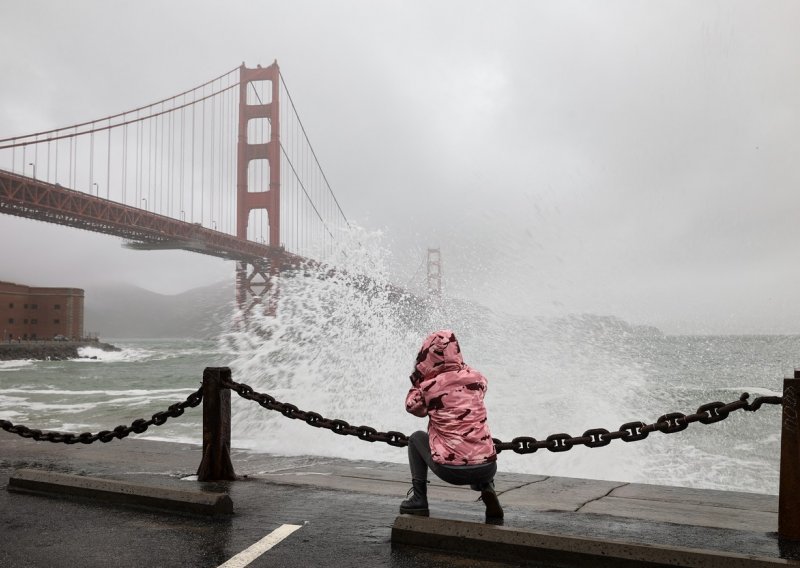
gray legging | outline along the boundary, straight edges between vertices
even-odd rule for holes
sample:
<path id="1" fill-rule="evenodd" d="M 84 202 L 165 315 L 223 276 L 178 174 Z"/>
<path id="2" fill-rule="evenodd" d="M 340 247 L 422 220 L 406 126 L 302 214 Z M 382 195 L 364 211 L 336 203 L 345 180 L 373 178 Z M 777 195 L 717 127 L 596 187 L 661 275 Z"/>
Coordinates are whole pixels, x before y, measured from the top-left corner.
<path id="1" fill-rule="evenodd" d="M 422 431 L 417 431 L 409 436 L 408 452 L 410 468 L 413 480 L 427 481 L 427 473 L 428 467 L 435 474 L 444 481 L 456 485 L 469 485 L 474 490 L 479 491 L 491 488 L 497 469 L 496 462 L 475 465 L 455 466 L 449 466 L 437 463 L 432 460 L 428 434 Z"/>

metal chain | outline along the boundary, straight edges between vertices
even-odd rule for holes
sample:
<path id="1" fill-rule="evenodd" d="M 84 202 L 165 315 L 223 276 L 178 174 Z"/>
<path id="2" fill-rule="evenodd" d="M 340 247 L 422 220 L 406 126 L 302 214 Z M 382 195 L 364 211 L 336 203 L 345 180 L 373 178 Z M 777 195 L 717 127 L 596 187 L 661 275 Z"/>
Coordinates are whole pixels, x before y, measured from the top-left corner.
<path id="1" fill-rule="evenodd" d="M 700 406 L 694 414 L 685 415 L 679 412 L 668 413 L 659 417 L 657 421 L 651 424 L 640 422 L 629 422 L 621 425 L 617 431 L 611 432 L 602 428 L 590 429 L 577 438 L 564 433 L 550 435 L 544 440 L 527 437 L 518 437 L 509 442 L 505 442 L 495 439 L 496 451 L 509 450 L 522 454 L 533 453 L 540 449 L 547 449 L 553 452 L 566 451 L 577 445 L 584 445 L 591 448 L 607 446 L 612 440 L 619 439 L 628 442 L 643 440 L 652 432 L 657 431 L 667 434 L 683 431 L 692 423 L 710 424 L 726 419 L 731 412 L 741 409 L 748 411 L 755 411 L 765 404 L 781 405 L 783 401 L 781 396 L 758 397 L 752 403 L 748 403 L 749 393 L 740 394 L 739 399 L 730 403 L 712 402 Z"/>
<path id="2" fill-rule="evenodd" d="M 353 426 L 343 420 L 325 418 L 316 412 L 299 410 L 295 405 L 280 402 L 269 395 L 256 392 L 248 385 L 234 382 L 223 381 L 222 386 L 233 390 L 243 398 L 257 402 L 266 409 L 277 411 L 288 418 L 303 420 L 312 427 L 328 429 L 337 434 L 355 436 L 362 440 L 370 442 L 383 442 L 396 447 L 404 447 L 408 445 L 408 438 L 405 434 L 396 431 L 380 432 L 370 426 Z"/>
<path id="3" fill-rule="evenodd" d="M 54 443 L 74 444 L 78 443 L 89 444 L 99 441 L 106 443 L 116 438 L 121 439 L 127 437 L 131 432 L 139 434 L 145 431 L 150 425 L 162 426 L 170 417 L 174 418 L 183 415 L 185 408 L 198 406 L 202 400 L 202 386 L 184 401 L 169 406 L 168 410 L 155 413 L 149 420 L 139 419 L 132 422 L 130 426 L 121 425 L 111 430 L 104 430 L 94 434 L 88 432 L 77 434 L 68 432 L 44 431 L 20 425 L 15 425 L 5 420 L 0 420 L 0 428 L 11 433 L 38 441 L 48 441 Z"/>
<path id="4" fill-rule="evenodd" d="M 764 404 L 781 405 L 782 396 L 757 397 L 752 403 L 746 402 L 750 395 L 743 392 L 739 399 L 731 403 L 711 402 L 700 406 L 696 413 L 688 415 L 678 412 L 665 414 L 652 424 L 641 422 L 629 422 L 622 425 L 614 433 L 602 428 L 589 429 L 577 438 L 565 433 L 552 434 L 542 441 L 528 436 L 514 437 L 510 443 L 494 438 L 496 451 L 511 450 L 520 454 L 533 453 L 540 449 L 547 449 L 552 452 L 567 451 L 580 444 L 592 448 L 607 446 L 612 440 L 619 439 L 628 442 L 643 440 L 653 431 L 669 434 L 685 430 L 691 423 L 698 422 L 709 424 L 725 420 L 735 410 L 756 411 Z M 380 432 L 370 426 L 353 426 L 343 420 L 326 418 L 314 411 L 304 411 L 292 404 L 280 402 L 270 395 L 255 392 L 249 385 L 226 381 L 221 384 L 246 399 L 255 401 L 265 408 L 279 412 L 288 418 L 302 420 L 313 427 L 328 429 L 339 435 L 350 435 L 369 442 L 383 442 L 396 447 L 408 446 L 408 435 L 395 431 Z M 129 426 L 121 425 L 110 431 L 106 430 L 93 434 L 88 432 L 79 434 L 33 429 L 4 420 L 0 420 L 0 428 L 25 438 L 56 443 L 73 444 L 77 443 L 90 444 L 98 440 L 105 443 L 117 438 L 122 439 L 132 433 L 142 433 L 152 425 L 160 426 L 170 418 L 181 416 L 186 408 L 198 406 L 202 400 L 202 387 L 182 402 L 171 405 L 168 410 L 153 414 L 150 420 L 138 419 Z"/>
<path id="5" fill-rule="evenodd" d="M 685 430 L 691 423 L 698 422 L 709 424 L 725 420 L 735 410 L 755 411 L 765 404 L 782 405 L 782 396 L 757 397 L 752 403 L 747 402 L 750 393 L 742 393 L 738 400 L 730 403 L 712 402 L 700 406 L 694 414 L 686 415 L 679 412 L 665 414 L 652 424 L 641 422 L 629 422 L 622 425 L 614 433 L 602 428 L 589 429 L 577 438 L 565 433 L 551 434 L 544 441 L 525 436 L 515 437 L 509 443 L 493 438 L 497 453 L 508 449 L 520 454 L 533 453 L 540 449 L 547 449 L 552 452 L 567 451 L 578 445 L 594 448 L 606 446 L 613 440 L 618 439 L 628 442 L 643 440 L 653 431 L 669 434 Z M 288 418 L 302 420 L 315 428 L 325 428 L 341 435 L 351 435 L 370 442 L 380 441 L 396 447 L 408 446 L 408 436 L 397 431 L 380 432 L 368 426 L 351 426 L 347 421 L 325 418 L 316 412 L 300 410 L 293 404 L 280 402 L 270 395 L 255 392 L 249 385 L 224 381 L 221 386 L 231 389 L 243 398 L 257 402 L 266 409 L 277 411 Z"/>

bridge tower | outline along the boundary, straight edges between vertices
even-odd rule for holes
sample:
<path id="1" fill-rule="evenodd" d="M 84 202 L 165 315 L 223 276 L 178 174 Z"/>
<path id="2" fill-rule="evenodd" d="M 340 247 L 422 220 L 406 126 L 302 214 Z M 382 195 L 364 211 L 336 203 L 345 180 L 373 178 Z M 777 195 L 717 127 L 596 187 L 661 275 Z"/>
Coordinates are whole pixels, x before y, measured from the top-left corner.
<path id="1" fill-rule="evenodd" d="M 427 255 L 427 280 L 429 296 L 440 298 L 442 293 L 441 253 L 439 248 L 428 248 Z"/>
<path id="2" fill-rule="evenodd" d="M 252 210 L 266 210 L 269 227 L 269 246 L 280 248 L 280 127 L 279 88 L 280 74 L 278 65 L 276 61 L 268 67 L 246 68 L 243 62 L 240 69 L 238 135 L 237 154 L 237 238 L 247 239 L 249 217 Z M 257 305 L 263 305 L 268 314 L 275 315 L 275 297 L 273 287 L 273 278 L 280 270 L 275 260 L 266 259 L 256 260 L 252 264 L 242 261 L 237 261 L 236 288 L 237 304 L 245 316 Z M 269 168 L 268 187 L 249 187 L 248 175 L 249 165 L 252 160 L 267 160 Z M 248 104 L 247 92 L 253 81 L 271 81 L 271 101 L 264 103 Z M 269 141 L 252 144 L 248 139 L 248 127 L 251 120 L 268 120 Z"/>

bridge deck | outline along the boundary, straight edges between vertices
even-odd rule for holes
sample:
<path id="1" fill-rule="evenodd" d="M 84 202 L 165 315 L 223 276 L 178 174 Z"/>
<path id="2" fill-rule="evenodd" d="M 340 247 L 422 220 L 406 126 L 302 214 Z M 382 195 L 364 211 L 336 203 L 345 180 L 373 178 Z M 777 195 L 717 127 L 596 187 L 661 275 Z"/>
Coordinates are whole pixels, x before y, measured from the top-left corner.
<path id="1" fill-rule="evenodd" d="M 162 249 L 179 249 L 254 264 L 267 259 L 282 266 L 297 266 L 307 260 L 277 247 L 238 238 L 232 235 L 127 205 L 104 199 L 89 194 L 0 169 L 0 213 L 8 214 L 120 237 L 127 240 L 130 248 L 147 250 Z"/>

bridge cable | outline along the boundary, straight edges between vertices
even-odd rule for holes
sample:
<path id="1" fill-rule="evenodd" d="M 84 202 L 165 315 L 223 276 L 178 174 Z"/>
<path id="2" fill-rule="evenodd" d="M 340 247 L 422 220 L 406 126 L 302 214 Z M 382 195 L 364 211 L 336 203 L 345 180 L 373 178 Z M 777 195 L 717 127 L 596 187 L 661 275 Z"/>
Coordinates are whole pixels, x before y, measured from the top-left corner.
<path id="1" fill-rule="evenodd" d="M 331 187 L 313 148 L 313 146 L 310 141 L 303 125 L 283 76 L 279 71 L 279 77 L 286 91 L 286 93 L 304 136 L 313 155 L 318 167 L 340 213 L 349 227 L 349 223 Z"/>
<path id="2" fill-rule="evenodd" d="M 289 164 L 289 166 L 292 170 L 297 181 L 300 185 L 300 187 L 306 195 L 311 206 L 322 224 L 322 225 L 331 237 L 334 238 L 333 235 L 320 214 L 318 208 L 311 199 L 311 197 L 306 189 L 306 187 L 303 183 L 294 167 L 294 165 L 286 152 L 286 150 L 281 143 L 281 150 L 286 158 L 286 160 Z"/>
<path id="3" fill-rule="evenodd" d="M 108 126 L 97 127 L 86 131 L 50 137 L 49 141 L 55 141 L 70 138 L 74 138 L 82 135 L 104 131 L 136 122 L 143 121 L 158 117 L 164 114 L 170 113 L 221 94 L 235 87 L 237 85 L 232 85 L 221 91 L 205 95 L 202 99 L 145 116 Z M 25 141 L 14 144 L 3 144 L 3 142 L 25 138 L 29 138 L 34 135 L 29 135 L 0 140 L 0 150 L 16 147 L 25 147 L 29 145 L 36 145 L 40 142 L 37 140 Z M 98 121 L 90 122 L 84 124 L 92 124 L 105 119 L 98 119 Z M 52 132 L 64 130 L 67 128 L 61 128 Z"/>
<path id="4" fill-rule="evenodd" d="M 303 182 L 300 178 L 295 167 L 286 151 L 284 146 L 281 141 L 280 147 L 283 154 L 290 166 L 299 184 L 309 201 L 315 213 L 328 233 L 334 238 L 331 232 L 310 196 Z M 257 89 L 252 88 L 258 99 L 260 104 L 264 104 L 258 94 Z"/>
<path id="5" fill-rule="evenodd" d="M 212 222 L 212 226 L 217 226 L 213 223 L 215 215 L 214 209 L 215 207 L 214 172 L 215 156 L 215 142 L 216 134 L 215 130 L 216 122 L 216 99 L 211 101 L 210 126 L 210 141 L 209 156 L 210 160 L 209 171 L 209 194 L 210 215 Z"/>
<path id="6" fill-rule="evenodd" d="M 168 102 L 184 95 L 198 90 L 239 70 L 239 66 L 231 70 L 201 85 L 165 99 L 124 112 L 93 120 L 73 125 L 30 134 L 11 137 L 0 139 L 0 143 L 3 143 L 15 140 L 42 136 L 59 132 L 64 130 L 75 129 L 88 125 L 125 116 L 137 111 L 137 116 L 140 111 Z M 173 110 L 176 110 L 181 107 L 177 107 Z M 25 144 L 35 143 L 29 142 Z"/>
<path id="7" fill-rule="evenodd" d="M 194 213 L 195 209 L 194 198 L 196 192 L 194 191 L 195 185 L 194 178 L 195 180 L 195 147 L 196 137 L 195 133 L 196 115 L 196 106 L 192 105 L 192 132 L 191 136 L 192 140 L 191 165 L 191 175 L 190 186 L 192 190 L 190 194 L 191 198 L 190 200 L 191 210 L 191 221 L 194 222 Z M 193 95 L 193 100 L 197 96 Z"/>
<path id="8" fill-rule="evenodd" d="M 204 221 L 204 214 L 205 216 L 204 205 L 205 201 L 204 196 L 205 164 L 205 126 L 206 122 L 205 117 L 206 108 L 205 97 L 203 99 L 202 112 L 201 145 L 201 190 L 200 194 L 201 202 L 200 215 L 201 225 Z"/>
<path id="9" fill-rule="evenodd" d="M 106 185 L 107 193 L 107 199 L 111 200 L 110 199 L 111 169 L 111 132 L 109 129 L 107 139 L 107 176 L 107 181 Z M 110 126 L 110 119 L 109 124 Z M 99 191 L 98 194 L 99 197 Z"/>

